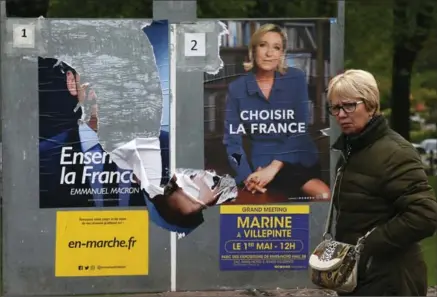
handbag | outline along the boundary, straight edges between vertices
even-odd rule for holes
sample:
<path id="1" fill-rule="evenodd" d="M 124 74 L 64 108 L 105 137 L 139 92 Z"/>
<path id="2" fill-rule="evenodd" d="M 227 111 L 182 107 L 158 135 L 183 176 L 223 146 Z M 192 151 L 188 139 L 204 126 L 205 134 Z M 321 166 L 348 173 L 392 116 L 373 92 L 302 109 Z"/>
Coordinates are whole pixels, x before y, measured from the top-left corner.
<path id="1" fill-rule="evenodd" d="M 349 293 L 354 291 L 357 285 L 358 277 L 358 266 L 365 241 L 368 236 L 373 230 L 370 231 L 365 235 L 359 238 L 356 245 L 349 244 L 334 240 L 332 235 L 333 215 L 334 209 L 333 202 L 334 198 L 331 198 L 328 216 L 326 223 L 322 241 L 315 249 L 311 255 L 309 261 L 311 280 L 314 284 L 320 287 L 343 293 Z"/>

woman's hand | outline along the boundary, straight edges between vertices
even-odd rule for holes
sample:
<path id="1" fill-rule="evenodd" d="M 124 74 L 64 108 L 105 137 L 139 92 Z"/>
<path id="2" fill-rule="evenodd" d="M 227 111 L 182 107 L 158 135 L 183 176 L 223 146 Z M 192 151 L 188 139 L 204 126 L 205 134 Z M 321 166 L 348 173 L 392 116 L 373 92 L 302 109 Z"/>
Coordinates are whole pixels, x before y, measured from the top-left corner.
<path id="1" fill-rule="evenodd" d="M 262 168 L 258 168 L 256 172 L 253 173 L 247 178 L 251 181 L 255 182 L 258 186 L 263 187 L 264 187 L 270 183 L 274 178 L 278 172 L 277 170 L 269 165 L 269 166 Z"/>
<path id="2" fill-rule="evenodd" d="M 245 189 L 246 189 L 254 194 L 257 192 L 264 193 L 266 192 L 266 188 L 260 183 L 262 175 L 263 176 L 264 176 L 262 167 L 258 167 L 256 171 L 257 172 L 255 172 L 248 176 L 244 183 L 245 183 Z"/>
<path id="3" fill-rule="evenodd" d="M 279 161 L 274 160 L 271 164 L 263 168 L 259 167 L 255 172 L 248 176 L 246 180 L 246 182 L 250 184 L 248 185 L 246 184 L 247 187 L 252 186 L 249 188 L 253 191 L 253 185 L 251 185 L 251 183 L 256 185 L 261 188 L 264 188 L 272 181 L 283 166 L 283 163 Z"/>
<path id="4" fill-rule="evenodd" d="M 266 188 L 260 187 L 255 181 L 249 180 L 249 178 L 244 181 L 245 187 L 244 189 L 250 192 L 252 192 L 252 194 L 255 194 L 257 192 L 264 193 L 266 192 Z"/>

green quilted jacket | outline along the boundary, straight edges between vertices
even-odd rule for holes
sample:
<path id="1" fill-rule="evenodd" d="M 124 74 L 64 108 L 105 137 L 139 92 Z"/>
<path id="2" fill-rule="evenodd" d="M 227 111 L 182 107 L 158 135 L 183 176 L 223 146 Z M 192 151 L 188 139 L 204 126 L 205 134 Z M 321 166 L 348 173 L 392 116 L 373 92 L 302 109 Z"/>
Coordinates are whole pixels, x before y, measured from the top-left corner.
<path id="1" fill-rule="evenodd" d="M 377 116 L 367 126 L 361 134 L 353 137 L 340 136 L 332 148 L 340 152 L 336 180 L 332 197 L 336 212 L 335 234 L 336 240 L 355 245 L 359 237 L 374 229 L 366 239 L 359 267 L 359 285 L 352 295 L 361 296 L 377 295 L 400 296 L 425 296 L 427 289 L 427 272 L 419 241 L 436 233 L 437 226 L 437 204 L 434 192 L 429 184 L 420 158 L 414 147 L 400 135 L 390 129 L 383 116 Z"/>

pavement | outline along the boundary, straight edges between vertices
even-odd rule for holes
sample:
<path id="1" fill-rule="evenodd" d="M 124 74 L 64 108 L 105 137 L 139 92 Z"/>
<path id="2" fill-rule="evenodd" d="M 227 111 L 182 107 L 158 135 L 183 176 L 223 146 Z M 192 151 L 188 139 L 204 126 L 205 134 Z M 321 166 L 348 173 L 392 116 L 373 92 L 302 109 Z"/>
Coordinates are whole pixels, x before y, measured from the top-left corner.
<path id="1" fill-rule="evenodd" d="M 223 297 L 227 296 L 230 297 L 237 297 L 260 296 L 273 296 L 271 297 L 279 296 L 277 297 L 284 296 L 338 296 L 335 292 L 327 290 L 311 289 L 284 289 L 268 290 L 248 289 L 246 290 L 232 290 L 210 291 L 198 291 L 176 292 L 148 293 L 128 295 L 123 295 L 123 297 Z M 115 294 L 111 296 L 119 296 Z"/>
<path id="2" fill-rule="evenodd" d="M 143 294 L 127 295 L 123 295 L 123 297 L 221 297 L 227 296 L 231 297 L 256 296 L 270 296 L 274 297 L 291 296 L 338 296 L 335 292 L 327 290 L 301 288 L 303 289 L 279 289 L 274 290 L 266 290 L 250 289 L 246 290 L 214 291 L 200 291 L 178 292 L 149 293 Z M 427 296 L 437 296 L 437 286 L 429 288 Z"/>

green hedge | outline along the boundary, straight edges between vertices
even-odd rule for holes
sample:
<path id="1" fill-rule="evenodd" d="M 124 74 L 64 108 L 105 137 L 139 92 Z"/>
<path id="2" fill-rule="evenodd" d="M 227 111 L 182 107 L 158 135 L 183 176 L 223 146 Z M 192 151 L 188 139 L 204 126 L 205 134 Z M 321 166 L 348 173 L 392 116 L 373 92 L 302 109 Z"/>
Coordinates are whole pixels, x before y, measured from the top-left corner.
<path id="1" fill-rule="evenodd" d="M 415 131 L 410 131 L 410 141 L 413 143 L 419 143 L 423 141 L 424 139 L 433 138 L 437 138 L 437 131 L 423 130 L 413 130 Z"/>

